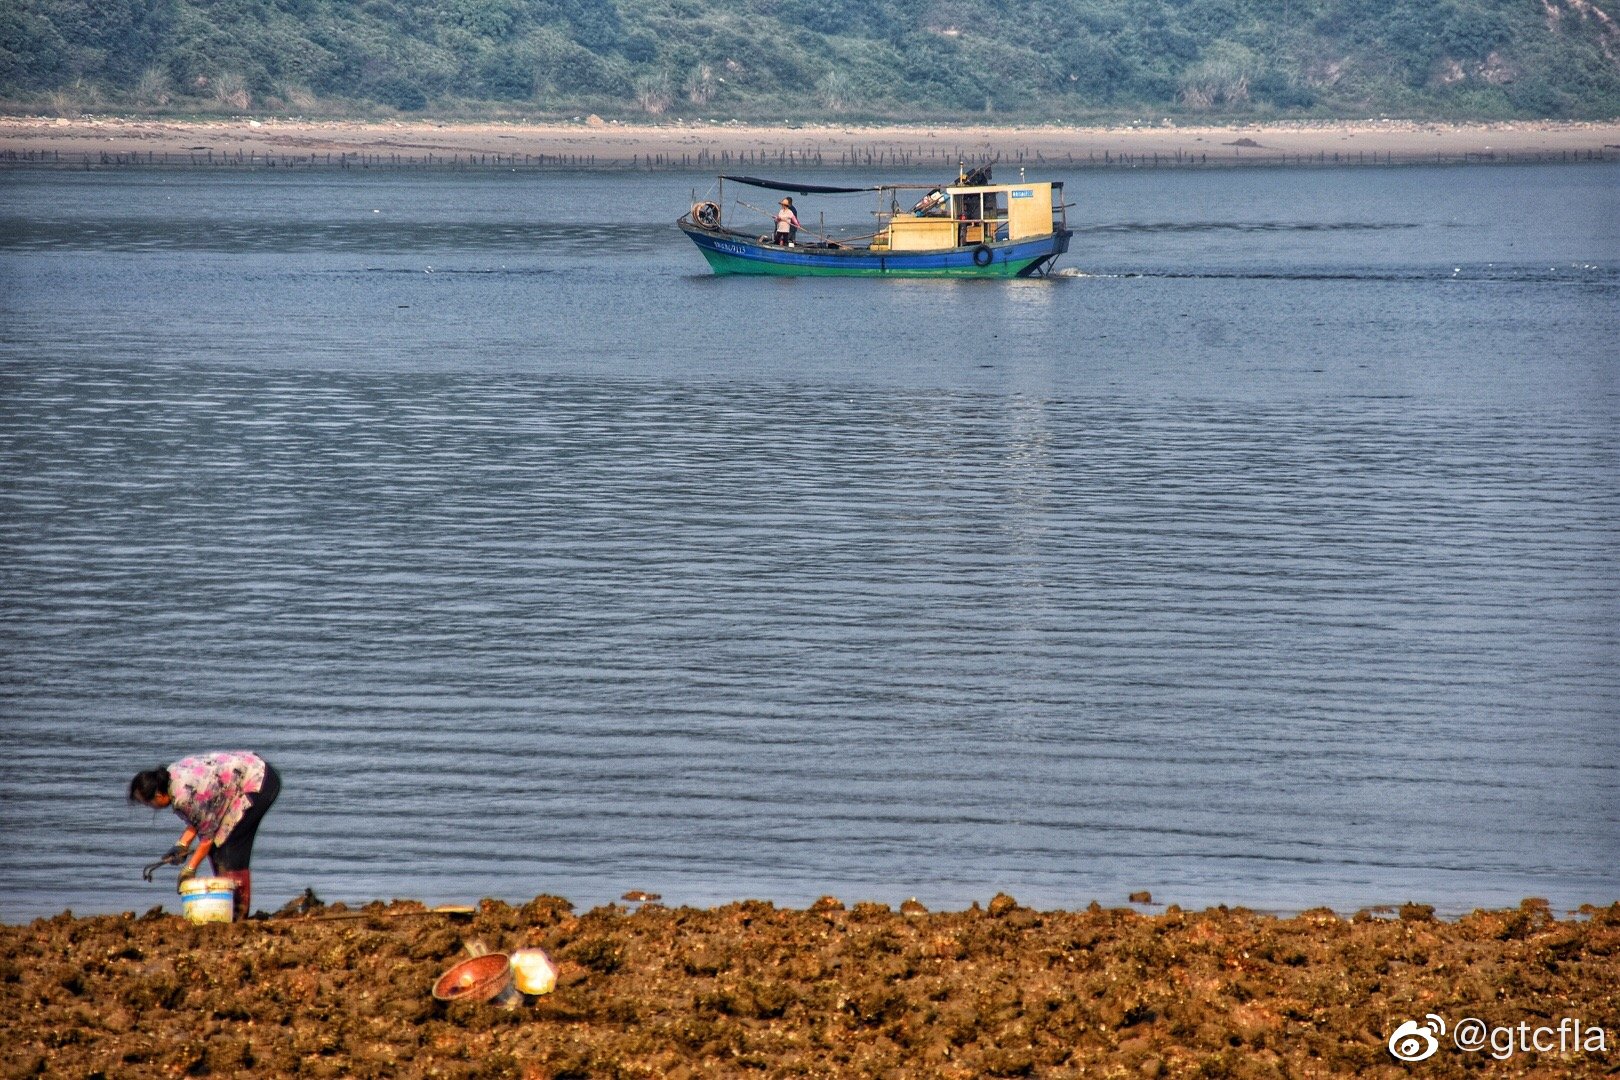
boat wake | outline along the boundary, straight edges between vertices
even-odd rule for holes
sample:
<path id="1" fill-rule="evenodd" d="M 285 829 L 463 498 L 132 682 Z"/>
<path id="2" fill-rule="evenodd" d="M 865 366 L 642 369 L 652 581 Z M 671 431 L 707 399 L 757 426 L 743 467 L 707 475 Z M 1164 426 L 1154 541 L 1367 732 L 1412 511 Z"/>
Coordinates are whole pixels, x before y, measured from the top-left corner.
<path id="1" fill-rule="evenodd" d="M 1404 222 L 1282 222 L 1187 221 L 1183 222 L 1119 222 L 1072 226 L 1077 234 L 1146 233 L 1199 233 L 1222 232 L 1255 233 L 1286 232 L 1324 232 L 1402 230 L 1421 228 L 1420 224 Z"/>
<path id="2" fill-rule="evenodd" d="M 1535 266 L 1504 266 L 1492 264 L 1480 267 L 1351 268 L 1347 269 L 1253 270 L 1145 270 L 1087 271 L 1071 268 L 1059 269 L 1049 276 L 1062 278 L 1273 281 L 1328 282 L 1336 281 L 1413 283 L 1439 281 L 1506 284 L 1517 283 L 1612 287 L 1620 283 L 1620 268 L 1586 264 L 1547 267 Z"/>

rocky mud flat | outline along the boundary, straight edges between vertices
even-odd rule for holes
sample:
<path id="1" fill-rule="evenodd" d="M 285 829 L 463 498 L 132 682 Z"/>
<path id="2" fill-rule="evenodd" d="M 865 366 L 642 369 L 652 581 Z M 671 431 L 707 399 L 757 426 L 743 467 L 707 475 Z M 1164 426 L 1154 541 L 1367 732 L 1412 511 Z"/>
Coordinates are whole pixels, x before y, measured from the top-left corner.
<path id="1" fill-rule="evenodd" d="M 1423 905 L 1346 917 L 1321 908 L 1286 919 L 1239 909 L 1033 911 L 1004 896 L 961 913 L 825 899 L 802 911 L 751 900 L 711 909 L 665 908 L 652 901 L 576 912 L 566 900 L 543 896 L 518 907 L 491 900 L 459 915 L 401 901 L 353 910 L 313 902 L 239 924 L 194 925 L 167 913 L 55 917 L 0 929 L 0 1071 L 7 1077 L 659 1078 L 724 1077 L 952 1078 L 1053 1077 L 1597 1076 L 1620 1073 L 1620 905 L 1557 917 L 1542 901 L 1441 922 Z M 471 947 L 546 949 L 560 970 L 555 991 L 512 1005 L 435 1001 L 430 989 Z M 1529 1031 L 1572 1018 L 1583 1024 L 1577 1046 L 1545 1035 L 1546 1050 L 1462 1052 L 1446 1039 L 1428 1060 L 1410 1066 L 1392 1057 L 1387 1040 L 1402 1022 L 1431 1014 Z"/>

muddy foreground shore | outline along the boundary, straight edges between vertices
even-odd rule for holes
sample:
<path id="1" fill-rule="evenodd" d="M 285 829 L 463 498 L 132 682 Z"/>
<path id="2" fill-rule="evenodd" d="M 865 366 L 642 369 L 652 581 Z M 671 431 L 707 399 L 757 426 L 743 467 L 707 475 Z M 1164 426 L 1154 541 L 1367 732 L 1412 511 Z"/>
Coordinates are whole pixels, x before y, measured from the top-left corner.
<path id="1" fill-rule="evenodd" d="M 1039 913 L 1000 895 L 983 908 L 941 914 L 825 900 L 801 912 L 754 900 L 707 910 L 619 904 L 576 914 L 565 900 L 542 896 L 520 907 L 486 900 L 472 914 L 430 913 L 415 903 L 314 907 L 242 923 L 194 926 L 171 914 L 57 917 L 0 929 L 0 1067 L 5 1077 L 155 1077 L 206 1076 L 614 1078 L 769 1077 L 908 1078 L 1050 1077 L 1603 1076 L 1620 1069 L 1620 904 L 1558 918 L 1542 901 L 1438 922 L 1425 906 L 1347 917 L 1322 909 L 1283 919 L 1238 909 L 1144 915 L 1127 909 Z M 556 991 L 512 1006 L 434 1001 L 431 986 L 473 944 L 499 951 L 540 946 L 561 969 Z M 1428 1060 L 1408 1065 L 1392 1056 L 1388 1039 L 1402 1023 L 1435 1015 L 1449 1028 Z M 1483 1021 L 1491 1042 L 1476 1052 L 1456 1048 L 1449 1032 L 1468 1017 Z"/>

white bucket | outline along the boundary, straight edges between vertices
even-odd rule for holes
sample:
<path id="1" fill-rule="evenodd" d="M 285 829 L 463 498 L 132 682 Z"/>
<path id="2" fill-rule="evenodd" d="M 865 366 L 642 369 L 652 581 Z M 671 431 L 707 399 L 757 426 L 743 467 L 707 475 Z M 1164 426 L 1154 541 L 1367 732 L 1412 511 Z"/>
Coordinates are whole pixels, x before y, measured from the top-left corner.
<path id="1" fill-rule="evenodd" d="M 194 923 L 232 922 L 233 918 L 236 883 L 231 879 L 219 877 L 192 878 L 180 886 L 183 916 Z"/>

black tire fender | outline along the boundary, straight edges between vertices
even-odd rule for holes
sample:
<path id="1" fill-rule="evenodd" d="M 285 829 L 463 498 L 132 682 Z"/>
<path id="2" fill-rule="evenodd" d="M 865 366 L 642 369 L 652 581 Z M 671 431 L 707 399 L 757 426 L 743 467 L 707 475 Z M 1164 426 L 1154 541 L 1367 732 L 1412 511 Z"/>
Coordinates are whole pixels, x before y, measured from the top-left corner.
<path id="1" fill-rule="evenodd" d="M 979 267 L 987 267 L 993 260 L 993 251 L 987 246 L 981 244 L 973 249 L 972 256 L 974 264 Z"/>

